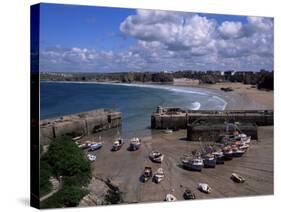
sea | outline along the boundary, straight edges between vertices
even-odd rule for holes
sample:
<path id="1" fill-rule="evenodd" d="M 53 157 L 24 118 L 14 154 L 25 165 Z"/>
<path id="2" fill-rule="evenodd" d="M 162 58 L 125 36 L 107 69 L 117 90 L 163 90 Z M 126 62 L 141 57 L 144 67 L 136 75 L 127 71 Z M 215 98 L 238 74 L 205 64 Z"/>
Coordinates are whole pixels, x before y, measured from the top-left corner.
<path id="1" fill-rule="evenodd" d="M 199 88 L 182 87 L 178 86 L 166 85 L 132 84 L 111 83 L 73 82 L 56 82 L 40 81 L 40 120 L 44 119 L 82 112 L 100 108 L 107 108 L 122 112 L 122 136 L 126 137 L 139 136 L 147 136 L 151 134 L 150 125 L 150 120 L 151 114 L 155 111 L 157 106 L 170 107 L 180 107 L 184 109 L 199 110 L 224 110 L 228 103 L 216 92 L 211 90 Z"/>

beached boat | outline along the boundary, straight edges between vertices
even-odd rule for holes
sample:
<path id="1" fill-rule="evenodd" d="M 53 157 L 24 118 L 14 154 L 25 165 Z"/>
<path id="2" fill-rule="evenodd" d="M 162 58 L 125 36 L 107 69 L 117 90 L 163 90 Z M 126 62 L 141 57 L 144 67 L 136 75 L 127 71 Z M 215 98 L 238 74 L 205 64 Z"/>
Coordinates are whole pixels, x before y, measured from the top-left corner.
<path id="1" fill-rule="evenodd" d="M 182 163 L 183 167 L 184 168 L 188 170 L 199 171 L 201 171 L 204 165 L 203 160 L 201 157 L 202 156 L 194 156 L 192 157 L 186 157 L 182 159 Z"/>
<path id="2" fill-rule="evenodd" d="M 207 168 L 215 168 L 216 166 L 216 157 L 215 159 L 214 155 L 210 154 L 205 154 L 207 155 L 203 155 L 202 159 L 203 158 L 204 167 Z"/>
<path id="3" fill-rule="evenodd" d="M 225 161 L 226 160 L 232 160 L 233 156 L 233 152 L 231 146 L 227 146 L 222 149 Z"/>
<path id="4" fill-rule="evenodd" d="M 177 199 L 174 195 L 170 194 L 167 194 L 165 198 L 165 201 L 170 202 L 176 201 Z"/>
<path id="5" fill-rule="evenodd" d="M 100 149 L 103 145 L 103 143 L 101 142 L 94 142 L 90 144 L 89 147 L 89 151 L 94 151 Z"/>
<path id="6" fill-rule="evenodd" d="M 152 176 L 152 168 L 150 167 L 145 167 L 144 170 L 142 177 L 143 178 L 143 182 L 147 182 Z"/>
<path id="7" fill-rule="evenodd" d="M 238 146 L 239 149 L 245 151 L 247 151 L 249 149 L 250 145 L 243 143 L 243 144 Z"/>
<path id="8" fill-rule="evenodd" d="M 169 129 L 164 130 L 164 133 L 167 134 L 172 134 L 173 132 L 173 130 Z"/>
<path id="9" fill-rule="evenodd" d="M 242 155 L 246 152 L 245 151 L 240 149 L 237 147 L 233 147 L 232 150 L 232 157 L 239 157 L 244 156 Z"/>
<path id="10" fill-rule="evenodd" d="M 77 136 L 73 138 L 72 137 L 72 141 L 78 141 L 79 140 L 84 136 L 82 135 L 78 136 Z"/>
<path id="11" fill-rule="evenodd" d="M 153 181 L 156 183 L 160 183 L 164 178 L 164 173 L 163 168 L 161 168 L 157 169 L 157 170 L 153 177 Z"/>
<path id="12" fill-rule="evenodd" d="M 191 200 L 196 199 L 196 198 L 195 194 L 190 191 L 192 190 L 186 189 L 183 194 L 183 198 L 186 200 Z"/>
<path id="13" fill-rule="evenodd" d="M 212 153 L 216 160 L 216 164 L 224 164 L 224 155 L 222 151 L 216 151 L 212 152 Z"/>
<path id="14" fill-rule="evenodd" d="M 130 150 L 134 151 L 139 149 L 141 145 L 141 140 L 139 138 L 135 137 L 131 139 L 130 144 L 130 148 L 129 146 Z"/>
<path id="15" fill-rule="evenodd" d="M 117 151 L 120 150 L 124 143 L 123 139 L 121 138 L 120 138 L 115 141 L 114 142 L 112 148 L 113 151 Z"/>
<path id="16" fill-rule="evenodd" d="M 240 183 L 244 183 L 245 181 L 245 179 L 241 176 L 235 173 L 232 173 L 231 178 L 234 182 Z"/>
<path id="17" fill-rule="evenodd" d="M 199 191 L 206 193 L 210 193 L 212 189 L 211 188 L 208 184 L 204 183 L 199 183 L 198 186 Z"/>
<path id="18" fill-rule="evenodd" d="M 90 161 L 92 162 L 96 160 L 96 156 L 97 155 L 89 154 L 87 156 Z"/>
<path id="19" fill-rule="evenodd" d="M 163 161 L 164 157 L 165 156 L 161 153 L 157 151 L 153 151 L 149 154 L 149 158 L 150 158 L 152 162 L 161 163 Z"/>

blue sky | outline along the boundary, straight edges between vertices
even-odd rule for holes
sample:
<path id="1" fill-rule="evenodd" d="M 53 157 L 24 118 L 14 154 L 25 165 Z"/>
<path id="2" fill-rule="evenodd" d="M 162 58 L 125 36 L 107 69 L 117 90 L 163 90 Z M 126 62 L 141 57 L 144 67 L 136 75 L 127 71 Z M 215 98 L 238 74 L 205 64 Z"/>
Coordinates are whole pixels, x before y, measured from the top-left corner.
<path id="1" fill-rule="evenodd" d="M 147 10 L 86 6 L 51 4 L 41 4 L 40 11 L 40 70 L 45 71 L 62 71 L 69 72 L 73 71 L 90 72 L 140 71 L 181 70 L 189 69 L 202 70 L 227 70 L 231 69 L 246 70 L 273 69 L 273 20 L 269 18 L 192 13 Z"/>

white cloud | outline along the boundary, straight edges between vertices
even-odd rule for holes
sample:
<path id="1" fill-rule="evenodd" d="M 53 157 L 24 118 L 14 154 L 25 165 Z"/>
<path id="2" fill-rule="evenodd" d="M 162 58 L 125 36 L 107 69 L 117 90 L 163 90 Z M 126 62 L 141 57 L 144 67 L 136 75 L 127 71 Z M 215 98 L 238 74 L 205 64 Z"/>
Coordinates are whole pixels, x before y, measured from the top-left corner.
<path id="1" fill-rule="evenodd" d="M 151 70 L 161 70 L 198 69 L 202 70 L 213 69 L 231 69 L 246 70 L 273 69 L 273 20 L 269 18 L 253 17 L 248 17 L 246 22 L 240 22 L 226 21 L 220 24 L 214 20 L 201 15 L 188 13 L 146 10 L 137 10 L 136 14 L 127 17 L 120 25 L 120 30 L 124 35 L 135 38 L 136 43 L 121 52 L 113 51 L 97 51 L 93 49 L 79 48 L 64 49 L 60 47 L 42 50 L 41 55 L 41 65 L 46 70 L 55 68 L 62 70 L 105 71 L 128 71 Z"/>
<path id="2" fill-rule="evenodd" d="M 240 22 L 224 21 L 218 28 L 218 30 L 223 37 L 227 39 L 230 38 L 236 38 L 241 37 L 243 33 L 242 30 L 242 23 Z"/>

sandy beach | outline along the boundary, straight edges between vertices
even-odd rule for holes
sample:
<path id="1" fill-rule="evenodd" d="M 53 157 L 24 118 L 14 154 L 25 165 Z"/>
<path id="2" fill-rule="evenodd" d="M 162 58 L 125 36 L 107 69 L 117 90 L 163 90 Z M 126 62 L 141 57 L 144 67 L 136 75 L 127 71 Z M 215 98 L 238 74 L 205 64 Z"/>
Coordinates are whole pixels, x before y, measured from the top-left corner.
<path id="1" fill-rule="evenodd" d="M 174 83 L 175 86 L 180 86 L 200 88 L 209 89 L 214 91 L 218 93 L 220 97 L 221 97 L 228 103 L 226 109 L 233 110 L 237 110 L 244 109 L 246 110 L 257 109 L 266 110 L 264 109 L 273 110 L 274 106 L 274 92 L 272 91 L 259 90 L 254 86 L 241 83 L 237 83 L 227 82 L 212 84 L 200 84 L 192 82 L 192 84 L 188 81 L 184 84 L 183 82 L 179 83 Z M 228 87 L 234 90 L 230 92 L 221 91 L 221 88 L 228 88 Z"/>

